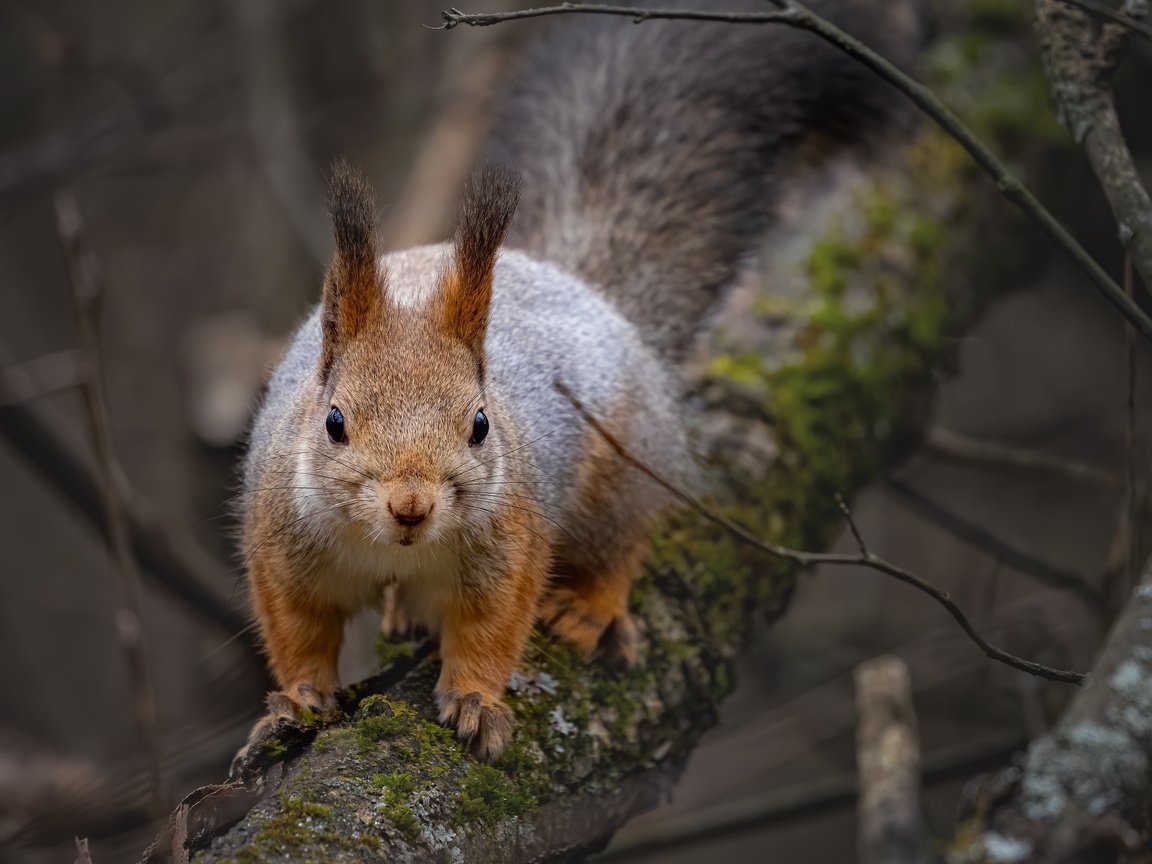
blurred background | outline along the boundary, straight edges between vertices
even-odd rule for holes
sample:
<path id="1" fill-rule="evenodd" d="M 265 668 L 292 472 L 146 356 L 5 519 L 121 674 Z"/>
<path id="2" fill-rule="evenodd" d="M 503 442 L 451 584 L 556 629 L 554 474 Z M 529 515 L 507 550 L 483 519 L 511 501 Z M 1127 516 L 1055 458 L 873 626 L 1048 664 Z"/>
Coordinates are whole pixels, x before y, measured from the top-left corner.
<path id="1" fill-rule="evenodd" d="M 75 288 L 58 222 L 58 202 L 74 199 L 83 223 L 77 236 L 101 269 L 102 299 L 96 315 L 111 441 L 139 523 L 142 640 L 148 650 L 166 809 L 194 786 L 221 778 L 260 707 L 267 680 L 252 646 L 230 500 L 251 403 L 287 334 L 315 301 L 330 245 L 322 173 L 339 154 L 362 166 L 380 195 L 384 238 L 393 247 L 441 240 L 448 230 L 460 181 L 483 140 L 491 98 L 535 27 L 528 24 L 439 32 L 439 3 L 366 0 L 109 0 L 103 3 L 3 0 L 0 9 L 0 594 L 0 862 L 72 861 L 74 835 L 88 836 L 97 864 L 135 860 L 156 831 L 147 756 L 118 631 L 119 583 L 102 536 L 98 476 L 82 389 Z M 995 246 L 972 234 L 974 258 L 1007 247 L 1015 253 L 977 287 L 982 315 L 952 343 L 935 383 L 927 444 L 903 454 L 889 476 L 857 496 L 854 512 L 873 550 L 947 588 L 992 639 L 1043 663 L 1086 669 L 1115 610 L 1132 534 L 1121 531 L 1127 459 L 1145 460 L 1148 351 L 1135 348 L 1136 413 L 1128 414 L 1129 361 L 1121 319 L 1029 224 L 1010 218 L 989 225 Z M 937 605 L 872 572 L 839 570 L 805 576 L 788 610 L 741 661 L 740 684 L 667 805 L 632 822 L 605 855 L 613 860 L 695 862 L 726 854 L 739 860 L 848 861 L 855 858 L 853 666 L 879 653 L 894 652 L 909 663 L 921 727 L 931 828 L 949 834 L 965 781 L 996 766 L 1058 716 L 1065 693 L 986 662 Z M 993 103 L 1012 120 L 999 132 L 1014 165 L 1118 279 L 1123 265 L 1114 222 L 1081 156 L 1056 127 L 1043 88 L 1018 86 L 1038 74 L 1026 1 L 940 0 L 924 56 L 928 72 L 988 49 L 1013 60 L 948 87 L 962 107 Z M 1120 113 L 1133 151 L 1146 168 L 1152 151 L 1152 56 L 1136 45 L 1120 84 Z M 842 206 L 833 177 L 818 201 L 790 200 L 774 249 L 802 244 L 814 216 Z M 372 670 L 370 634 L 344 658 L 346 681 Z"/>

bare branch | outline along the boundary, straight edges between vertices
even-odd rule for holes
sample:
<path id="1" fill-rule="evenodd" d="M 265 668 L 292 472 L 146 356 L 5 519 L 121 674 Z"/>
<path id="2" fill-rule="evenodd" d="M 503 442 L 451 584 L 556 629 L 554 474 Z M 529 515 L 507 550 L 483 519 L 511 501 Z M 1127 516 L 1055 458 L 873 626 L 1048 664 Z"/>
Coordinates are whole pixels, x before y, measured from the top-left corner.
<path id="1" fill-rule="evenodd" d="M 929 432 L 925 441 L 926 450 L 953 459 L 987 464 L 997 468 L 1008 467 L 1029 470 L 1043 470 L 1062 475 L 1072 480 L 1088 482 L 1117 487 L 1123 485 L 1122 479 L 1112 472 L 1094 465 L 1067 459 L 1037 450 L 1020 448 L 991 441 L 969 437 L 941 427 L 934 427 Z"/>
<path id="2" fill-rule="evenodd" d="M 1078 7 L 1096 16 L 1123 26 L 1147 38 L 1152 39 L 1152 26 L 1118 11 L 1104 4 L 1090 0 L 1059 0 L 1059 2 Z"/>
<path id="3" fill-rule="evenodd" d="M 1083 673 L 1056 669 L 1018 657 L 990 643 L 979 634 L 949 594 L 921 578 L 865 550 L 858 555 L 806 552 L 766 542 L 738 524 L 710 508 L 661 476 L 629 452 L 609 430 L 585 408 L 568 387 L 561 382 L 555 382 L 554 387 L 569 400 L 580 415 L 623 460 L 647 476 L 697 513 L 742 541 L 774 557 L 790 560 L 803 566 L 822 564 L 838 566 L 862 566 L 884 573 L 921 591 L 934 599 L 947 610 L 973 642 L 991 659 L 1036 676 L 1065 683 L 1082 684 L 1086 677 Z"/>
<path id="4" fill-rule="evenodd" d="M 218 630 L 222 630 L 231 637 L 238 635 L 253 657 L 257 651 L 255 641 L 248 633 L 249 621 L 210 588 L 227 569 L 188 537 L 175 535 L 156 520 L 154 507 L 121 476 L 116 479 L 121 487 L 120 495 L 127 503 L 127 515 L 135 557 L 163 591 Z M 74 506 L 87 522 L 107 535 L 100 482 L 86 461 L 81 458 L 70 444 L 25 401 L 0 399 L 0 437 L 36 471 L 64 499 Z M 0 361 L 9 358 L 11 353 L 0 342 Z"/>
<path id="5" fill-rule="evenodd" d="M 927 840 L 920 812 L 920 745 L 908 666 L 895 656 L 883 656 L 861 663 L 855 671 L 858 713 L 857 738 L 857 759 L 859 776 L 858 831 L 859 860 L 865 864 L 928 864 Z"/>
<path id="6" fill-rule="evenodd" d="M 774 0 L 779 10 L 759 13 L 740 13 L 674 9 L 647 9 L 624 6 L 566 4 L 500 13 L 466 13 L 454 8 L 442 12 L 445 30 L 461 25 L 486 26 L 506 21 L 563 14 L 597 14 L 629 17 L 636 23 L 659 19 L 709 21 L 746 24 L 781 24 L 813 33 L 871 69 L 908 96 L 910 100 L 935 121 L 967 151 L 980 168 L 994 180 L 1000 192 L 1040 226 L 1052 241 L 1068 255 L 1108 300 L 1148 339 L 1152 340 L 1152 319 L 1139 307 L 1039 201 L 931 90 L 911 77 L 873 50 L 794 0 Z"/>
<path id="7" fill-rule="evenodd" d="M 1092 19 L 1082 10 L 1068 7 L 1060 0 L 1036 0 L 1037 28 L 1040 38 L 1044 64 L 1061 120 L 1082 147 L 1116 219 L 1120 241 L 1147 285 L 1152 285 L 1152 199 L 1145 188 L 1124 138 L 1111 93 L 1111 82 L 1124 42 L 1124 30 L 1116 24 L 1093 25 Z"/>
<path id="8" fill-rule="evenodd" d="M 70 193 L 62 192 L 56 198 L 57 225 L 71 280 L 86 373 L 83 388 L 90 432 L 99 467 L 111 559 L 119 581 L 120 605 L 116 615 L 116 630 L 126 660 L 135 703 L 136 719 L 152 771 L 152 795 L 158 812 L 164 807 L 155 697 L 148 666 L 147 651 L 141 624 L 138 576 L 120 484 L 117 478 L 123 474 L 113 447 L 105 398 L 98 330 L 98 313 L 103 294 L 102 275 L 96 258 L 84 246 L 82 221 L 77 201 Z"/>
<path id="9" fill-rule="evenodd" d="M 801 784 L 779 791 L 751 797 L 736 804 L 720 803 L 677 816 L 675 823 L 635 829 L 620 837 L 597 861 L 625 861 L 654 853 L 675 850 L 682 854 L 686 845 L 732 834 L 740 830 L 759 829 L 852 806 L 858 801 L 859 782 L 855 773 Z M 925 756 L 923 763 L 922 781 L 925 786 L 969 778 L 976 772 L 998 769 L 1027 743 L 1018 732 L 969 742 Z"/>
<path id="10" fill-rule="evenodd" d="M 1121 519 L 1123 550 L 1123 572 L 1126 577 L 1126 586 L 1130 588 L 1137 584 L 1137 555 L 1138 491 L 1137 486 L 1140 481 L 1136 466 L 1136 384 L 1137 374 L 1135 336 L 1130 325 L 1125 325 L 1125 350 L 1127 371 L 1125 441 L 1125 477 L 1123 511 Z M 1135 292 L 1132 256 L 1125 256 L 1124 271 L 1125 291 L 1133 298 Z"/>
<path id="11" fill-rule="evenodd" d="M 0 367 L 0 406 L 33 401 L 41 397 L 80 386 L 85 378 L 79 352 L 71 348 L 46 354 L 28 361 Z"/>
<path id="12" fill-rule="evenodd" d="M 898 500 L 914 509 L 916 513 L 969 545 L 986 553 L 1002 563 L 1051 587 L 1072 593 L 1100 614 L 1107 610 L 1106 598 L 1084 575 L 1057 567 L 1017 547 L 1000 537 L 936 502 L 906 482 L 896 479 L 889 479 L 886 486 L 898 496 Z"/>

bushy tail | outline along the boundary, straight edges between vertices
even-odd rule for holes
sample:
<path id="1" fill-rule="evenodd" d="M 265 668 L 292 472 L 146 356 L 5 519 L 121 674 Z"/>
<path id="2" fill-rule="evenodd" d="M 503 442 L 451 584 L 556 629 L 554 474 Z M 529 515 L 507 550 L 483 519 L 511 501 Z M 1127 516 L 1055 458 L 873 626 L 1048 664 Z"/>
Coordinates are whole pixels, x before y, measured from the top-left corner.
<path id="1" fill-rule="evenodd" d="M 666 359 L 683 359 L 724 287 L 734 280 L 741 258 L 753 250 L 770 223 L 782 177 L 806 154 L 822 155 L 858 141 L 888 124 L 903 101 L 898 93 L 869 70 L 812 34 L 782 26 L 672 21 L 634 23 L 625 18 L 583 15 L 564 17 L 532 49 L 498 112 L 489 157 L 519 169 L 524 177 L 524 193 L 509 242 L 599 285 Z M 897 62 L 905 61 L 916 43 L 908 4 L 899 0 L 825 0 L 809 6 Z M 774 7 L 763 0 L 729 0 L 716 8 L 767 11 Z M 659 7 L 708 8 L 707 0 L 660 0 Z"/>

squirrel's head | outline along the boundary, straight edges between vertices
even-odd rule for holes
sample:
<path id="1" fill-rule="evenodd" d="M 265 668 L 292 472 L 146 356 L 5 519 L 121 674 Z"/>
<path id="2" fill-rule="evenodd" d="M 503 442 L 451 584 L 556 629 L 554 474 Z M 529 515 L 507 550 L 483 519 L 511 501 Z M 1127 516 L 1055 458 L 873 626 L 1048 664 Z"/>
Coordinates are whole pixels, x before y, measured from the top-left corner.
<path id="1" fill-rule="evenodd" d="M 512 173 L 496 168 L 484 169 L 469 182 L 450 254 L 442 255 L 434 273 L 385 268 L 378 249 L 373 194 L 364 180 L 344 163 L 336 164 L 331 185 L 331 205 L 337 246 L 325 279 L 321 312 L 322 346 L 317 374 L 321 393 L 300 451 L 300 485 L 320 490 L 314 499 L 303 498 L 314 511 L 343 516 L 373 542 L 408 545 L 439 540 L 476 525 L 475 506 L 462 506 L 459 485 L 491 484 L 492 501 L 498 494 L 498 456 L 505 438 L 498 407 L 489 401 L 485 345 L 496 256 L 517 202 L 520 184 Z"/>

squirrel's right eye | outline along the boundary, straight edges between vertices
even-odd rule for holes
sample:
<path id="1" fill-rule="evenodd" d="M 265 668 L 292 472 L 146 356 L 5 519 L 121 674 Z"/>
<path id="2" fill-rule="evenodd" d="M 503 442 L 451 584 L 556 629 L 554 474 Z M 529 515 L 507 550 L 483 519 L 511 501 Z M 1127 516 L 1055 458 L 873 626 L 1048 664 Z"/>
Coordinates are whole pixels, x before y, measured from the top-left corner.
<path id="1" fill-rule="evenodd" d="M 325 424 L 327 432 L 331 440 L 335 443 L 345 443 L 345 433 L 344 418 L 341 411 L 337 407 L 333 406 L 327 416 Z"/>

